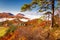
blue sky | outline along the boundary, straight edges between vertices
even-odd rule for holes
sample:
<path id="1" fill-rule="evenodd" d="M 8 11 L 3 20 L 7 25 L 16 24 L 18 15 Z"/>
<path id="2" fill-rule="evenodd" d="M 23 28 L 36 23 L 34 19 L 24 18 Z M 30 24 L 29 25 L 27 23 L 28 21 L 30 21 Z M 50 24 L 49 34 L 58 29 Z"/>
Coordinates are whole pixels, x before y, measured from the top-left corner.
<path id="1" fill-rule="evenodd" d="M 31 2 L 33 0 L 0 0 L 0 12 L 3 11 L 1 12 L 6 11 L 15 12 L 13 11 L 19 12 L 22 5 L 26 3 L 27 3 L 27 4 Z M 57 4 L 56 2 L 55 6 Z"/>
<path id="2" fill-rule="evenodd" d="M 30 0 L 0 0 L 0 12 L 19 12 L 22 5 L 26 3 L 30 3 L 32 1 Z"/>

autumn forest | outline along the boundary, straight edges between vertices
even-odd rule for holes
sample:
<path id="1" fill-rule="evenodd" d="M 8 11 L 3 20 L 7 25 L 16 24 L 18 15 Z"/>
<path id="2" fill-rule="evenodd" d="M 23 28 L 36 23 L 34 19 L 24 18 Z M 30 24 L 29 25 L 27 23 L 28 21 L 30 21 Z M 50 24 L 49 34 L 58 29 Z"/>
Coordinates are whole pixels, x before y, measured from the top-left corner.
<path id="1" fill-rule="evenodd" d="M 0 13 L 0 40 L 60 40 L 60 0 L 30 0 L 28 3 L 28 0 L 26 1 L 27 0 L 23 1 L 25 0 L 23 0 L 22 4 L 24 1 L 24 4 L 22 5 L 21 6 L 19 11 L 21 12 L 19 13 L 18 13 L 15 15 L 9 12 L 3 12 L 5 11 L 1 12 Z M 27 17 L 24 15 L 28 13 L 24 13 L 26 12 L 30 12 L 27 14 L 31 13 L 32 10 L 34 14 L 36 11 L 36 15 L 37 14 L 35 18 L 33 16 L 29 17 L 31 16 Z M 25 1 L 27 2 L 25 4 Z M 14 5 L 12 4 L 11 4 L 12 6 Z M 16 0 L 15 1 L 18 2 Z M 39 14 L 39 18 L 38 16 Z M 12 1 L 14 2 L 13 0 Z"/>

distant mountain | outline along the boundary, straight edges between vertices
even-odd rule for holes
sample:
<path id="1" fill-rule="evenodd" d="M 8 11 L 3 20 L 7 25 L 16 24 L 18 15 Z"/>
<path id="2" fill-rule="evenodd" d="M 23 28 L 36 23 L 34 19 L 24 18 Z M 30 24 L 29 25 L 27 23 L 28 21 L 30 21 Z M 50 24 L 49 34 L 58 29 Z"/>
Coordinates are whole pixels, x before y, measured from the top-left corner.
<path id="1" fill-rule="evenodd" d="M 4 13 L 0 13 L 0 18 L 26 18 L 24 16 L 26 15 L 19 13 L 16 15 L 11 14 L 13 13 L 2 12 Z"/>
<path id="2" fill-rule="evenodd" d="M 2 12 L 4 13 L 0 13 L 0 18 L 8 18 L 12 17 L 13 19 L 14 15 L 10 13 Z"/>
<path id="3" fill-rule="evenodd" d="M 18 13 L 17 16 L 26 16 L 24 14 Z"/>
<path id="4" fill-rule="evenodd" d="M 2 12 L 4 13 L 0 13 L 0 22 L 2 22 L 8 20 L 15 20 L 16 19 L 20 21 L 24 21 L 25 22 L 29 20 L 29 18 L 25 17 L 24 16 L 26 15 L 19 13 L 16 15 L 11 14 L 13 13 Z"/>
<path id="5" fill-rule="evenodd" d="M 14 17 L 19 18 L 30 19 L 26 17 L 23 17 L 26 15 L 19 13 Z"/>
<path id="6" fill-rule="evenodd" d="M 18 18 L 22 18 L 26 15 L 19 13 L 16 15 L 14 15 Z"/>

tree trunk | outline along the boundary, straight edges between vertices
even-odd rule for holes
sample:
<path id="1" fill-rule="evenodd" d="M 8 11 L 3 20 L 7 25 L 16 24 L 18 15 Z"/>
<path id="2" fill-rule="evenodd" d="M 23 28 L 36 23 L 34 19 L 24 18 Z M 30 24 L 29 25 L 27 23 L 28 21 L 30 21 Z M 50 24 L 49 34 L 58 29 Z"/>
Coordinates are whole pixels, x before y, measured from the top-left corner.
<path id="1" fill-rule="evenodd" d="M 50 27 L 54 27 L 54 0 L 52 0 L 52 26 Z"/>

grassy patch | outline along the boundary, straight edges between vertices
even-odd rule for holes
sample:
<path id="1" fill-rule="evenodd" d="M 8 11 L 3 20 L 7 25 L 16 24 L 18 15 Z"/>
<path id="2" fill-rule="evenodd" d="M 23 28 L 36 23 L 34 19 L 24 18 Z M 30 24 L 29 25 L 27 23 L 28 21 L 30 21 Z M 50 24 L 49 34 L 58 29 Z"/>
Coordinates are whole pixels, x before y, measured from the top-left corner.
<path id="1" fill-rule="evenodd" d="M 4 36 L 6 33 L 8 29 L 9 28 L 4 27 L 0 27 L 0 37 Z"/>

